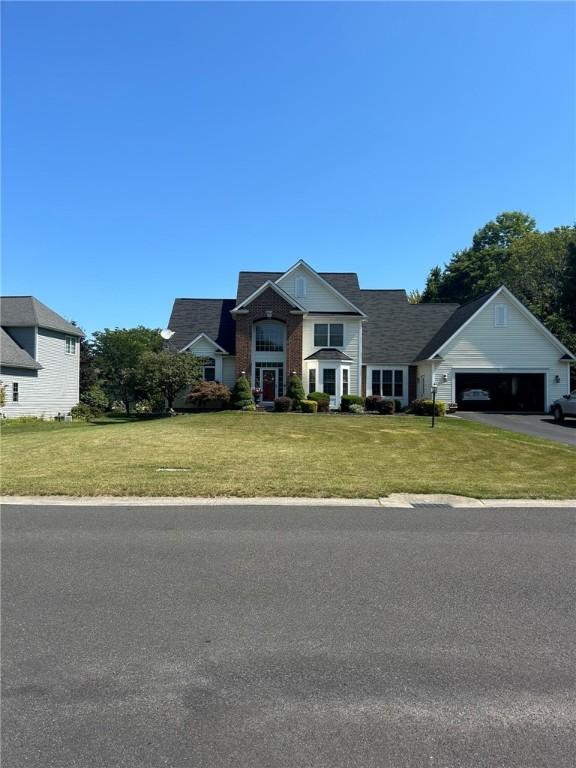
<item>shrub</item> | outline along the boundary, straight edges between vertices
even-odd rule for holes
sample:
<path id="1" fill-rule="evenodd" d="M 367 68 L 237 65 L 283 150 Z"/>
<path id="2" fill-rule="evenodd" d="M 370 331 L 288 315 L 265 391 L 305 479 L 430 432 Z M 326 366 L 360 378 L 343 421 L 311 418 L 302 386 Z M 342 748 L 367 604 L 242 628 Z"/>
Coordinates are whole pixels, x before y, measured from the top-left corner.
<path id="1" fill-rule="evenodd" d="M 364 404 L 364 398 L 360 396 L 356 395 L 349 395 L 343 395 L 341 398 L 340 410 L 343 412 L 348 412 L 352 404 L 363 406 Z"/>
<path id="2" fill-rule="evenodd" d="M 377 412 L 383 415 L 392 415 L 395 411 L 395 402 L 393 399 L 381 398 L 377 404 Z"/>
<path id="3" fill-rule="evenodd" d="M 402 403 L 400 400 L 396 399 L 394 401 L 395 407 L 395 411 L 396 413 L 400 413 L 403 409 Z"/>
<path id="4" fill-rule="evenodd" d="M 83 403 L 79 403 L 70 409 L 70 414 L 74 420 L 88 420 L 94 415 L 91 408 L 87 404 Z"/>
<path id="5" fill-rule="evenodd" d="M 292 409 L 293 401 L 291 397 L 285 396 L 275 398 L 274 403 L 274 410 L 277 412 L 287 412 Z"/>
<path id="6" fill-rule="evenodd" d="M 88 406 L 91 410 L 93 414 L 97 414 L 105 412 L 109 406 L 109 398 L 100 386 L 96 384 L 91 387 L 80 395 L 80 401 Z"/>
<path id="7" fill-rule="evenodd" d="M 252 401 L 242 406 L 240 410 L 245 411 L 251 411 L 255 412 L 257 409 L 256 410 L 256 405 L 254 401 Z"/>
<path id="8" fill-rule="evenodd" d="M 213 381 L 199 381 L 187 396 L 185 400 L 195 407 L 213 408 L 218 409 L 226 407 L 229 404 L 231 396 L 231 391 L 226 385 Z"/>
<path id="9" fill-rule="evenodd" d="M 363 406 L 361 404 L 357 403 L 350 403 L 348 407 L 348 411 L 353 414 L 358 414 L 356 415 L 364 414 L 365 410 Z"/>
<path id="10" fill-rule="evenodd" d="M 248 405 L 255 405 L 255 403 L 249 380 L 245 376 L 241 375 L 237 379 L 231 394 L 231 400 L 234 408 L 240 410 L 246 410 Z M 250 408 L 249 410 L 254 410 Z"/>
<path id="11" fill-rule="evenodd" d="M 286 392 L 286 396 L 294 401 L 293 408 L 295 409 L 300 407 L 300 402 L 305 399 L 305 393 L 300 376 L 294 374 L 290 376 Z"/>
<path id="12" fill-rule="evenodd" d="M 148 414 L 152 413 L 152 405 L 150 401 L 146 399 L 144 399 L 135 403 L 134 412 L 138 414 Z"/>
<path id="13" fill-rule="evenodd" d="M 307 400 L 307 399 L 300 402 L 302 413 L 317 413 L 318 407 L 318 402 L 313 400 Z"/>
<path id="14" fill-rule="evenodd" d="M 329 412 L 330 402 L 330 395 L 326 393 L 320 392 L 313 392 L 309 394 L 307 399 L 318 403 L 318 412 Z"/>
<path id="15" fill-rule="evenodd" d="M 420 399 L 412 401 L 409 412 L 419 416 L 432 416 L 433 410 L 433 401 L 430 399 Z M 445 416 L 446 408 L 444 401 L 436 401 L 435 406 L 435 416 Z"/>
<path id="16" fill-rule="evenodd" d="M 378 403 L 385 398 L 378 395 L 371 395 L 366 397 L 365 404 L 366 411 L 378 411 Z"/>

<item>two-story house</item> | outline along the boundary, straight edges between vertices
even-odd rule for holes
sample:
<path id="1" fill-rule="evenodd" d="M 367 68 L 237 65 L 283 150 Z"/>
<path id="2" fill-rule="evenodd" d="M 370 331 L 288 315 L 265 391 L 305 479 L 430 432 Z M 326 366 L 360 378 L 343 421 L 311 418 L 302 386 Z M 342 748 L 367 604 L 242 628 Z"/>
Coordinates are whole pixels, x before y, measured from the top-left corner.
<path id="1" fill-rule="evenodd" d="M 0 298 L 0 380 L 5 389 L 5 405 L 1 410 L 6 417 L 31 416 L 47 418 L 68 414 L 71 408 L 79 402 L 79 378 L 80 340 L 84 335 L 82 331 L 32 296 L 8 296 Z"/>
<path id="2" fill-rule="evenodd" d="M 418 397 L 429 397 L 433 382 L 438 388 L 438 398 L 448 403 L 457 402 L 461 408 L 481 408 L 546 411 L 553 400 L 569 391 L 569 363 L 576 358 L 503 286 L 462 307 L 456 304 L 409 304 L 405 290 L 361 290 L 356 273 L 318 273 L 302 260 L 285 272 L 239 272 L 236 299 L 175 299 L 168 327 L 175 333 L 169 343 L 178 351 L 192 353 L 205 359 L 204 378 L 218 380 L 232 387 L 237 376 L 244 371 L 255 388 L 261 388 L 263 402 L 270 403 L 284 392 L 291 372 L 301 375 L 306 392 L 321 391 L 330 394 L 332 408 L 338 408 L 342 394 L 381 395 L 397 399 L 405 406 Z M 184 397 L 175 404 L 185 408 Z"/>

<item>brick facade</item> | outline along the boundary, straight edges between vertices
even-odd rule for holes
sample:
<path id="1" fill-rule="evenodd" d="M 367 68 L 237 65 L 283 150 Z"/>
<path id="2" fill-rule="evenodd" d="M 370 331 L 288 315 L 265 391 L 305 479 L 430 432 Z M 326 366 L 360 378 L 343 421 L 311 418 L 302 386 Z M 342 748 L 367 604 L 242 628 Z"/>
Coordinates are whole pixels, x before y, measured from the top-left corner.
<path id="1" fill-rule="evenodd" d="M 252 372 L 252 340 L 253 324 L 260 320 L 270 319 L 280 321 L 286 324 L 286 343 L 285 387 L 289 376 L 294 371 L 302 377 L 302 314 L 290 314 L 294 307 L 271 288 L 268 288 L 255 298 L 247 308 L 248 312 L 244 314 L 240 313 L 236 314 L 236 375 L 239 376 L 243 370 L 250 380 Z M 267 312 L 271 312 L 271 318 L 267 317 Z"/>

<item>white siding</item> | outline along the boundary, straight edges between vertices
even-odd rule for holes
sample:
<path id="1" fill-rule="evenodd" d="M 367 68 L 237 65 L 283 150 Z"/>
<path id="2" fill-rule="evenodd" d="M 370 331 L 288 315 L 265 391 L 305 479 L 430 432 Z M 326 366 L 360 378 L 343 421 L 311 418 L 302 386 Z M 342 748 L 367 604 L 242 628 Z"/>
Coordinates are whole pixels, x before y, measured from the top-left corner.
<path id="1" fill-rule="evenodd" d="M 209 340 L 202 336 L 193 346 L 189 347 L 186 351 L 199 357 L 214 357 L 217 348 Z"/>
<path id="2" fill-rule="evenodd" d="M 303 267 L 298 267 L 288 275 L 279 279 L 276 284 L 288 294 L 296 299 L 300 305 L 311 311 L 334 312 L 342 312 L 351 311 L 350 304 L 339 297 L 328 287 L 320 280 Z M 297 276 L 305 279 L 306 283 L 306 296 L 296 298 L 296 288 L 295 284 Z"/>
<path id="3" fill-rule="evenodd" d="M 350 357 L 351 361 L 342 361 L 343 365 L 349 366 L 350 372 L 349 394 L 360 394 L 361 382 L 361 363 L 360 359 L 361 349 L 361 336 L 362 322 L 360 318 L 352 318 L 335 315 L 328 316 L 307 317 L 303 319 L 303 334 L 302 343 L 303 349 L 304 369 L 303 373 L 305 385 L 307 388 L 308 374 L 310 367 L 318 367 L 318 361 L 306 361 L 307 357 L 321 348 L 314 345 L 314 324 L 319 323 L 342 323 L 344 327 L 344 346 L 340 347 L 341 351 Z M 317 374 L 317 387 L 321 387 L 321 380 Z"/>
<path id="4" fill-rule="evenodd" d="M 222 383 L 231 388 L 234 386 L 236 380 L 235 363 L 236 365 L 235 357 L 226 356 L 222 358 L 223 369 L 222 378 Z"/>
<path id="5" fill-rule="evenodd" d="M 444 360 L 432 363 L 435 379 L 438 384 L 438 399 L 447 403 L 455 400 L 455 373 L 467 371 L 487 372 L 545 372 L 547 381 L 546 396 L 547 409 L 551 402 L 569 391 L 569 375 L 568 364 L 559 361 L 563 353 L 536 324 L 531 321 L 509 298 L 500 294 L 479 312 L 477 316 L 465 327 L 439 353 Z M 494 325 L 495 304 L 506 304 L 508 312 L 506 327 L 500 328 Z M 430 380 L 426 385 L 429 393 L 431 384 Z M 556 375 L 560 378 L 560 383 L 555 382 Z"/>

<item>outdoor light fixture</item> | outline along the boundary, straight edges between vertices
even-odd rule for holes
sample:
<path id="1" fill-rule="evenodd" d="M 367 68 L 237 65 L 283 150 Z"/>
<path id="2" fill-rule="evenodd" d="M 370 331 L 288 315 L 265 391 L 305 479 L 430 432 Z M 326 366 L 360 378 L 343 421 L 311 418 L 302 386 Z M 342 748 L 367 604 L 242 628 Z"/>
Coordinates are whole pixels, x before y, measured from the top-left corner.
<path id="1" fill-rule="evenodd" d="M 443 383 L 446 383 L 448 380 L 448 376 L 445 372 L 445 374 L 443 374 L 442 379 Z"/>
<path id="2" fill-rule="evenodd" d="M 265 312 L 267 318 L 270 319 L 272 318 L 272 310 L 266 310 L 266 314 Z"/>
<path id="3" fill-rule="evenodd" d="M 438 386 L 434 380 L 431 387 L 432 397 L 432 420 L 431 427 L 434 428 L 435 424 L 435 413 L 436 397 Z"/>
<path id="4" fill-rule="evenodd" d="M 554 380 L 556 384 L 560 383 L 561 380 L 559 375 L 555 375 L 555 379 Z"/>

